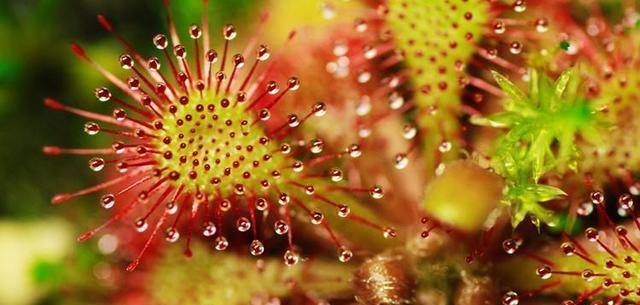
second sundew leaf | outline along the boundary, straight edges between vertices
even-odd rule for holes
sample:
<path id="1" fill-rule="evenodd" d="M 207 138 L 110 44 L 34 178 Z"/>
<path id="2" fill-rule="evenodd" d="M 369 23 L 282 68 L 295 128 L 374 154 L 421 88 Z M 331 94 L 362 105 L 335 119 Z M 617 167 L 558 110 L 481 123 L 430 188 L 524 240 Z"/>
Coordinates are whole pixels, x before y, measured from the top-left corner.
<path id="1" fill-rule="evenodd" d="M 456 149 L 456 137 L 459 137 L 459 126 L 457 117 L 462 99 L 461 91 L 463 87 L 460 80 L 464 78 L 464 67 L 477 50 L 477 42 L 484 34 L 489 17 L 490 2 L 482 0 L 462 0 L 440 1 L 408 0 L 388 0 L 387 4 L 389 12 L 386 16 L 386 22 L 394 38 L 395 45 L 404 55 L 409 79 L 415 90 L 414 100 L 417 107 L 417 123 L 424 132 L 422 140 L 428 172 L 432 173 L 443 153 L 442 159 L 449 159 Z M 443 151 L 438 149 L 443 142 L 450 142 L 454 148 Z"/>
<path id="2" fill-rule="evenodd" d="M 285 266 L 276 258 L 264 258 L 262 265 L 257 264 L 255 260 L 242 256 L 208 252 L 213 251 L 196 241 L 193 248 L 195 255 L 188 261 L 174 248 L 169 249 L 156 263 L 150 272 L 146 287 L 151 299 L 161 304 L 225 304 L 232 305 L 251 304 L 257 300 L 286 299 L 297 293 L 313 292 L 316 298 L 337 298 L 349 296 L 354 265 L 319 259 L 310 260 L 307 265 Z"/>
<path id="3" fill-rule="evenodd" d="M 542 73 L 534 70 L 529 72 L 529 92 L 525 93 L 505 77 L 494 71 L 494 77 L 507 96 L 503 102 L 506 111 L 484 117 L 475 118 L 471 121 L 476 124 L 508 129 L 496 142 L 496 146 L 491 156 L 493 169 L 505 179 L 505 189 L 503 193 L 503 203 L 510 209 L 513 225 L 518 225 L 528 214 L 545 223 L 555 223 L 555 215 L 550 211 L 545 209 L 542 203 L 562 197 L 566 194 L 560 189 L 553 186 L 541 184 L 539 180 L 551 172 L 563 173 L 567 170 L 576 170 L 579 157 L 576 141 L 578 136 L 585 139 L 596 139 L 600 123 L 594 113 L 592 104 L 579 96 L 580 80 L 574 70 L 570 69 L 563 72 L 554 82 Z"/>
<path id="4" fill-rule="evenodd" d="M 535 295 L 553 295 L 559 302 L 558 298 L 568 300 L 560 303 L 565 304 L 583 304 L 587 298 L 594 304 L 606 304 L 606 300 L 617 300 L 619 304 L 638 304 L 640 297 L 637 288 L 640 284 L 637 274 L 640 257 L 637 250 L 637 241 L 633 236 L 638 233 L 636 226 L 632 223 L 617 225 L 614 234 L 608 234 L 609 229 L 598 229 L 591 227 L 584 229 L 584 237 L 574 237 L 561 242 L 556 242 L 549 244 L 537 244 L 533 247 L 529 247 L 526 254 L 515 255 L 498 263 L 495 269 L 497 277 L 519 293 L 530 292 L 527 297 Z"/>

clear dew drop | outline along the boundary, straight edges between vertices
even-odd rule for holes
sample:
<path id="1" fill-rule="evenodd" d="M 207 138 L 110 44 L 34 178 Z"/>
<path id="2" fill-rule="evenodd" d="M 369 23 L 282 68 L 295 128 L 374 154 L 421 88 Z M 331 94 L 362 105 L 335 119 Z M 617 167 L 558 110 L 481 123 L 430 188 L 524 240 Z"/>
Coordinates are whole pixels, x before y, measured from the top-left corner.
<path id="1" fill-rule="evenodd" d="M 593 228 L 587 228 L 585 231 L 585 237 L 591 242 L 595 242 L 599 240 L 599 232 L 597 229 Z"/>
<path id="2" fill-rule="evenodd" d="M 162 34 L 157 34 L 153 39 L 153 43 L 157 49 L 161 50 L 166 49 L 166 48 L 168 45 L 168 40 L 166 36 Z"/>
<path id="3" fill-rule="evenodd" d="M 180 235 L 176 228 L 171 227 L 167 229 L 165 233 L 165 239 L 169 242 L 173 243 L 179 240 L 180 236 Z"/>
<path id="4" fill-rule="evenodd" d="M 347 152 L 351 158 L 357 158 L 361 156 L 362 154 L 362 152 L 360 146 L 357 144 L 352 144 L 347 148 Z"/>
<path id="5" fill-rule="evenodd" d="M 299 161 L 294 161 L 294 162 L 292 166 L 292 170 L 297 173 L 303 172 L 304 166 L 303 162 Z"/>
<path id="6" fill-rule="evenodd" d="M 101 158 L 97 157 L 93 157 L 95 158 L 90 159 L 88 163 L 90 169 L 95 172 L 99 172 L 100 171 L 104 168 L 105 164 L 105 160 Z"/>
<path id="7" fill-rule="evenodd" d="M 640 182 L 636 182 L 630 186 L 629 189 L 629 193 L 635 196 L 639 196 L 640 194 Z"/>
<path id="8" fill-rule="evenodd" d="M 258 211 L 265 211 L 267 210 L 269 206 L 268 201 L 264 198 L 257 198 L 255 202 L 255 206 Z"/>
<path id="9" fill-rule="evenodd" d="M 553 274 L 551 267 L 547 266 L 548 265 L 544 265 L 542 266 L 541 266 L 536 269 L 536 273 L 541 279 L 546 280 L 550 278 Z"/>
<path id="10" fill-rule="evenodd" d="M 622 208 L 618 208 L 617 210 L 617 214 L 621 217 L 625 217 L 629 216 L 630 212 L 630 210 Z"/>
<path id="11" fill-rule="evenodd" d="M 409 162 L 409 160 L 405 153 L 400 153 L 396 155 L 394 161 L 394 165 L 396 169 L 405 169 Z"/>
<path id="12" fill-rule="evenodd" d="M 112 113 L 113 118 L 117 121 L 121 121 L 125 120 L 127 116 L 125 111 L 123 109 L 119 108 L 115 108 Z"/>
<path id="13" fill-rule="evenodd" d="M 101 102 L 106 102 L 110 100 L 112 96 L 111 92 L 106 88 L 104 87 L 100 87 L 102 88 L 97 88 L 95 91 L 96 98 Z"/>
<path id="14" fill-rule="evenodd" d="M 488 58 L 493 59 L 495 59 L 496 58 L 498 54 L 498 50 L 494 48 L 491 48 L 486 50 Z"/>
<path id="15" fill-rule="evenodd" d="M 517 250 L 519 247 L 519 243 L 514 239 L 509 238 L 509 239 L 504 240 L 502 244 L 503 250 L 508 254 L 514 254 Z"/>
<path id="16" fill-rule="evenodd" d="M 145 231 L 148 227 L 148 224 L 146 220 L 141 218 L 140 218 L 136 220 L 134 224 L 136 229 L 136 231 L 141 233 Z"/>
<path id="17" fill-rule="evenodd" d="M 315 153 L 313 154 L 318 154 L 322 152 L 324 148 L 324 141 L 320 139 L 314 139 L 310 141 L 310 144 L 309 148 L 310 152 Z"/>
<path id="18" fill-rule="evenodd" d="M 339 182 L 343 180 L 343 173 L 341 169 L 337 168 L 332 168 L 329 170 L 329 174 L 331 181 L 335 182 Z"/>
<path id="19" fill-rule="evenodd" d="M 229 244 L 227 240 L 224 236 L 220 236 L 216 238 L 214 242 L 214 248 L 219 251 L 223 251 L 226 250 Z"/>
<path id="20" fill-rule="evenodd" d="M 300 257 L 298 256 L 300 255 L 291 250 L 287 250 L 283 256 L 285 265 L 290 266 L 296 265 L 299 261 Z"/>
<path id="21" fill-rule="evenodd" d="M 300 87 L 300 81 L 299 79 L 295 77 L 290 77 L 287 83 L 288 88 L 292 91 L 295 91 L 299 89 Z"/>
<path id="22" fill-rule="evenodd" d="M 305 187 L 304 185 L 305 193 L 305 194 L 309 195 L 313 195 L 315 192 L 315 187 L 311 185 L 306 185 Z"/>
<path id="23" fill-rule="evenodd" d="M 404 105 L 405 101 L 403 97 L 398 93 L 396 92 L 392 92 L 389 97 L 388 104 L 389 102 L 389 108 L 393 110 L 396 110 L 400 108 Z"/>
<path id="24" fill-rule="evenodd" d="M 536 31 L 540 33 L 544 33 L 548 31 L 548 23 L 547 19 L 543 18 L 542 18 L 535 20 L 535 25 Z"/>
<path id="25" fill-rule="evenodd" d="M 289 127 L 294 128 L 300 125 L 301 121 L 298 117 L 297 115 L 291 114 L 288 119 L 288 125 Z"/>
<path id="26" fill-rule="evenodd" d="M 506 32 L 506 26 L 504 22 L 502 21 L 497 21 L 494 23 L 493 30 L 495 34 L 502 34 Z"/>
<path id="27" fill-rule="evenodd" d="M 416 126 L 411 124 L 408 124 L 403 127 L 403 137 L 407 140 L 413 139 L 416 135 L 417 134 L 417 130 Z"/>
<path id="28" fill-rule="evenodd" d="M 444 163 L 439 163 L 435 170 L 435 175 L 438 176 L 442 175 L 444 172 L 446 168 L 446 164 Z"/>
<path id="29" fill-rule="evenodd" d="M 370 112 L 372 108 L 370 97 L 368 95 L 365 95 L 361 96 L 357 104 L 356 105 L 356 114 L 359 116 L 365 116 L 370 113 Z"/>
<path id="30" fill-rule="evenodd" d="M 285 155 L 291 153 L 292 149 L 291 145 L 287 144 L 288 143 L 283 143 L 280 147 L 280 152 Z"/>
<path id="31" fill-rule="evenodd" d="M 581 276 L 585 281 L 590 282 L 596 277 L 594 271 L 590 269 L 584 269 L 581 274 Z"/>
<path id="32" fill-rule="evenodd" d="M 604 198 L 605 200 L 603 193 L 599 191 L 595 191 L 590 193 L 590 198 L 593 204 L 599 205 L 604 203 Z"/>
<path id="33" fill-rule="evenodd" d="M 316 211 L 311 213 L 311 220 L 312 224 L 318 225 L 321 224 L 324 218 L 324 215 L 320 212 Z"/>
<path id="34" fill-rule="evenodd" d="M 108 209 L 112 208 L 115 204 L 115 196 L 112 194 L 106 194 L 102 196 L 100 200 L 100 203 L 103 208 Z"/>
<path id="35" fill-rule="evenodd" d="M 584 202 L 580 204 L 579 204 L 576 211 L 578 215 L 583 216 L 587 216 L 591 214 L 594 210 L 593 203 L 591 202 Z"/>
<path id="36" fill-rule="evenodd" d="M 519 297 L 517 293 L 513 291 L 509 291 L 505 293 L 502 298 L 502 304 L 505 305 L 518 305 L 519 303 Z"/>
<path id="37" fill-rule="evenodd" d="M 325 102 L 319 101 L 313 105 L 312 111 L 316 117 L 320 117 L 324 116 L 327 112 L 327 106 Z"/>
<path id="38" fill-rule="evenodd" d="M 150 70 L 154 71 L 158 71 L 160 69 L 161 65 L 159 59 L 156 57 L 150 57 L 147 61 L 147 66 Z"/>
<path id="39" fill-rule="evenodd" d="M 524 0 L 515 0 L 513 4 L 513 10 L 518 13 L 522 13 L 522 12 L 526 11 L 526 1 Z"/>
<path id="40" fill-rule="evenodd" d="M 366 31 L 367 29 L 367 24 L 363 19 L 357 18 L 354 23 L 354 27 L 356 31 L 361 33 Z"/>
<path id="41" fill-rule="evenodd" d="M 348 217 L 351 211 L 349 207 L 345 205 L 340 205 L 338 208 L 338 216 L 343 218 Z"/>
<path id="42" fill-rule="evenodd" d="M 99 133 L 100 129 L 99 125 L 97 123 L 93 122 L 87 122 L 84 126 L 84 132 L 88 134 L 89 135 L 95 135 Z"/>
<path id="43" fill-rule="evenodd" d="M 561 249 L 565 256 L 573 256 L 575 253 L 575 246 L 570 242 L 565 242 L 561 244 Z"/>
<path id="44" fill-rule="evenodd" d="M 360 126 L 360 128 L 358 130 L 358 135 L 359 137 L 365 139 L 363 138 L 368 138 L 372 133 L 372 129 L 366 126 Z"/>
<path id="45" fill-rule="evenodd" d="M 363 84 L 368 82 L 371 78 L 371 73 L 367 71 L 363 71 L 358 74 L 357 79 L 358 83 Z"/>
<path id="46" fill-rule="evenodd" d="M 452 147 L 452 143 L 448 141 L 442 141 L 438 147 L 438 149 L 441 153 L 445 153 L 451 151 Z"/>
<path id="47" fill-rule="evenodd" d="M 200 38 L 202 34 L 202 31 L 197 24 L 192 24 L 189 28 L 189 34 L 192 39 L 196 39 Z"/>
<path id="48" fill-rule="evenodd" d="M 268 47 L 264 45 L 260 45 L 260 46 L 257 52 L 257 59 L 260 61 L 266 61 L 270 56 L 271 55 Z"/>
<path id="49" fill-rule="evenodd" d="M 290 202 L 291 198 L 288 194 L 284 193 L 281 193 L 278 198 L 278 204 L 282 205 L 283 206 L 287 205 Z"/>
<path id="50" fill-rule="evenodd" d="M 339 57 L 340 56 L 345 56 L 348 51 L 348 46 L 343 42 L 339 42 L 334 45 L 333 52 L 334 55 Z"/>
<path id="51" fill-rule="evenodd" d="M 178 208 L 178 206 L 175 201 L 170 201 L 166 203 L 165 208 L 168 214 L 173 215 L 177 212 Z"/>
<path id="52" fill-rule="evenodd" d="M 125 150 L 125 145 L 123 142 L 119 141 L 114 141 L 116 142 L 113 142 L 112 146 L 111 146 L 113 150 L 116 154 L 120 154 L 124 152 Z"/>
<path id="53" fill-rule="evenodd" d="M 220 208 L 222 212 L 227 212 L 231 209 L 232 205 L 230 200 L 227 199 L 223 199 L 220 203 Z"/>
<path id="54" fill-rule="evenodd" d="M 258 256 L 264 253 L 265 248 L 264 247 L 263 243 L 259 240 L 253 240 L 250 245 L 250 253 L 254 256 Z"/>
<path id="55" fill-rule="evenodd" d="M 133 58 L 129 55 L 128 54 L 124 54 L 119 57 L 119 61 L 123 69 L 128 70 L 133 68 L 134 64 Z"/>
<path id="56" fill-rule="evenodd" d="M 217 229 L 215 225 L 211 222 L 209 221 L 204 224 L 203 231 L 203 235 L 207 237 L 213 236 L 216 233 Z"/>
<path id="57" fill-rule="evenodd" d="M 363 49 L 363 54 L 366 59 L 370 59 L 374 58 L 377 54 L 377 49 L 374 47 L 369 45 L 365 45 Z"/>
<path id="58" fill-rule="evenodd" d="M 251 227 L 251 222 L 245 217 L 241 217 L 237 219 L 236 224 L 236 228 L 241 232 L 247 232 Z"/>
<path id="59" fill-rule="evenodd" d="M 237 36 L 237 32 L 235 28 L 232 24 L 228 24 L 223 27 L 223 35 L 225 40 L 232 40 Z"/>
<path id="60" fill-rule="evenodd" d="M 336 14 L 336 9 L 331 5 L 325 2 L 323 2 L 322 5 L 322 16 L 324 19 L 329 20 L 335 18 Z"/>
<path id="61" fill-rule="evenodd" d="M 625 210 L 631 210 L 633 207 L 634 203 L 633 199 L 630 194 L 622 194 L 618 199 L 618 201 L 619 207 Z"/>
<path id="62" fill-rule="evenodd" d="M 397 233 L 395 229 L 390 227 L 386 228 L 385 228 L 383 232 L 383 237 L 387 239 L 395 238 L 397 235 Z"/>
<path id="63" fill-rule="evenodd" d="M 345 247 L 341 247 L 338 251 L 338 258 L 340 262 L 347 262 L 351 260 L 353 256 L 353 254 L 350 250 Z"/>
<path id="64" fill-rule="evenodd" d="M 369 193 L 372 199 L 379 199 L 383 198 L 384 194 L 382 187 L 378 186 L 374 186 L 370 191 Z"/>
<path id="65" fill-rule="evenodd" d="M 277 220 L 274 224 L 274 230 L 276 234 L 281 235 L 287 234 L 289 230 L 289 225 L 285 222 L 281 220 Z"/>
<path id="66" fill-rule="evenodd" d="M 509 46 L 509 50 L 512 54 L 516 55 L 521 53 L 523 49 L 523 44 L 517 41 L 512 41 Z"/>

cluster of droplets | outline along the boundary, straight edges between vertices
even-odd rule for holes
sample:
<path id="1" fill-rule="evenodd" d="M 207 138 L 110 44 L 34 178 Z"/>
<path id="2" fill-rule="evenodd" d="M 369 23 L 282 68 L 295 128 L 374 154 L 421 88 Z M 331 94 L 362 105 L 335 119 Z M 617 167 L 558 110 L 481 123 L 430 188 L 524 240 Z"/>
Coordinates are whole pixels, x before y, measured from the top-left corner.
<path id="1" fill-rule="evenodd" d="M 432 151 L 427 152 L 426 165 L 435 174 L 442 171 L 441 165 L 459 151 L 458 146 L 464 142 L 456 113 L 461 113 L 462 96 L 478 103 L 484 100 L 484 95 L 503 97 L 501 90 L 489 82 L 466 72 L 467 65 L 477 65 L 481 70 L 489 65 L 520 75 L 526 80 L 526 69 L 520 65 L 525 61 L 517 57 L 524 53 L 526 44 L 536 39 L 528 39 L 549 31 L 549 21 L 545 18 L 528 19 L 526 1 L 516 0 L 508 7 L 501 3 L 467 0 L 426 3 L 420 1 L 394 0 L 377 5 L 376 12 L 354 19 L 353 31 L 359 39 L 345 38 L 335 40 L 332 51 L 333 58 L 326 65 L 326 70 L 337 79 L 352 77 L 355 83 L 365 85 L 373 80 L 380 81 L 375 92 L 362 94 L 356 102 L 358 136 L 365 138 L 370 137 L 374 125 L 392 113 L 401 113 L 411 110 L 417 110 L 416 121 L 403 126 L 402 137 L 409 141 L 408 148 L 395 154 L 393 161 L 395 168 L 404 169 L 409 165 L 411 154 L 417 152 L 418 140 Z M 468 113 L 477 113 L 472 104 L 462 107 Z M 503 51 L 498 46 L 507 46 L 508 54 L 498 54 Z M 386 75 L 381 81 L 374 77 L 380 74 Z M 417 133 L 423 133 L 425 137 L 417 137 Z M 490 11 L 500 12 L 497 16 Z M 478 60 L 470 60 L 475 56 Z"/>
<path id="2" fill-rule="evenodd" d="M 402 60 L 402 55 L 394 52 L 388 47 L 375 47 L 366 43 L 367 39 L 360 38 L 347 41 L 339 40 L 335 41 L 330 54 L 334 57 L 326 65 L 326 71 L 336 79 L 345 79 L 351 77 L 359 87 L 359 96 L 356 101 L 354 112 L 356 116 L 357 136 L 364 141 L 372 135 L 374 126 L 383 119 L 399 111 L 404 111 L 411 106 L 405 98 L 402 87 L 408 81 L 399 75 L 393 75 L 379 79 L 373 76 L 384 74 L 376 64 L 376 62 L 385 62 L 385 66 L 397 64 Z M 369 28 L 365 20 L 359 18 L 354 21 L 354 29 L 357 34 L 367 36 L 375 34 Z M 414 140 L 419 130 L 413 123 L 406 123 L 402 128 L 402 137 L 407 140 Z M 409 163 L 408 155 L 412 149 L 404 153 L 398 153 L 394 160 L 396 169 L 404 169 Z M 370 92 L 369 88 L 375 88 L 374 93 Z M 378 104 L 385 105 L 379 109 Z"/>

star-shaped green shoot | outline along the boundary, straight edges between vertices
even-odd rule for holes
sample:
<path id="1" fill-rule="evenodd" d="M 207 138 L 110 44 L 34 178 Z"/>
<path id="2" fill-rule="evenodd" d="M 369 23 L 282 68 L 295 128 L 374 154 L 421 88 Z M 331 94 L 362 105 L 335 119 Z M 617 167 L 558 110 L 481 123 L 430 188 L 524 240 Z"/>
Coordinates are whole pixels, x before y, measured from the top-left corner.
<path id="1" fill-rule="evenodd" d="M 581 81 L 574 69 L 565 70 L 554 82 L 546 76 L 533 69 L 529 71 L 529 86 L 527 94 L 504 76 L 494 71 L 492 72 L 496 81 L 506 95 L 503 101 L 504 111 L 487 116 L 471 118 L 474 124 L 507 129 L 505 133 L 496 141 L 495 149 L 491 156 L 493 169 L 505 179 L 502 202 L 510 208 L 513 227 L 517 226 L 529 214 L 537 225 L 541 221 L 548 224 L 554 224 L 556 217 L 553 212 L 545 208 L 541 203 L 565 196 L 565 192 L 556 187 L 539 183 L 540 179 L 546 174 L 552 172 L 562 173 L 567 170 L 576 170 L 579 153 L 576 143 L 578 136 L 590 142 L 597 141 L 598 122 L 591 104 L 579 93 Z"/>

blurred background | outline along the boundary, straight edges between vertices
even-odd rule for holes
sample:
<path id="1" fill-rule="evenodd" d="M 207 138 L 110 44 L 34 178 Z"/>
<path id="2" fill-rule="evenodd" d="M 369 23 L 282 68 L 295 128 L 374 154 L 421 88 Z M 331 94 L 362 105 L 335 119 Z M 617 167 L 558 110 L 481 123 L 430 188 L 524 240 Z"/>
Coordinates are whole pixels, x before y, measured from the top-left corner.
<path id="1" fill-rule="evenodd" d="M 144 54 L 152 49 L 151 36 L 166 30 L 165 11 L 161 0 L 140 1 L 68 0 L 2 0 L 0 4 L 0 142 L 4 148 L 0 152 L 0 270 L 0 305 L 49 304 L 112 304 L 133 291 L 113 271 L 124 267 L 112 253 L 118 248 L 118 241 L 108 234 L 84 243 L 75 242 L 77 235 L 103 221 L 107 215 L 99 210 L 96 196 L 80 198 L 61 206 L 51 206 L 50 199 L 53 194 L 72 191 L 94 184 L 102 178 L 87 169 L 88 156 L 46 156 L 41 152 L 44 145 L 91 148 L 110 145 L 108 137 L 89 137 L 82 131 L 85 120 L 43 107 L 42 99 L 49 96 L 73 106 L 101 111 L 106 109 L 96 102 L 93 91 L 106 82 L 93 69 L 73 56 L 68 47 L 70 42 L 78 42 L 98 61 L 113 71 L 120 72 L 117 59 L 122 49 L 110 35 L 98 25 L 96 14 L 105 14 L 115 27 Z M 260 9 L 252 0 L 213 1 L 209 15 L 213 30 L 228 22 L 240 24 L 257 19 Z M 200 20 L 201 0 L 181 0 L 173 9 L 179 28 L 184 29 L 191 23 Z"/>

